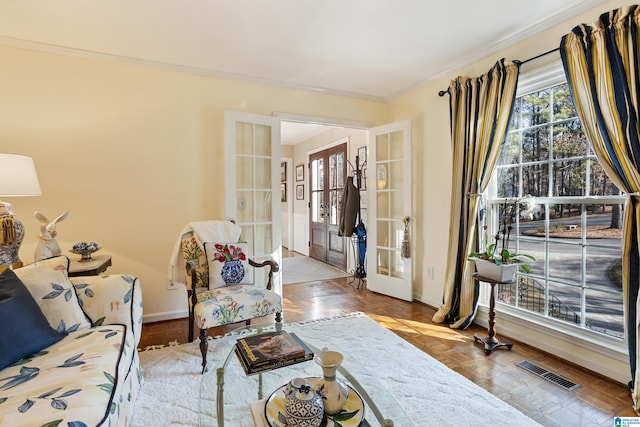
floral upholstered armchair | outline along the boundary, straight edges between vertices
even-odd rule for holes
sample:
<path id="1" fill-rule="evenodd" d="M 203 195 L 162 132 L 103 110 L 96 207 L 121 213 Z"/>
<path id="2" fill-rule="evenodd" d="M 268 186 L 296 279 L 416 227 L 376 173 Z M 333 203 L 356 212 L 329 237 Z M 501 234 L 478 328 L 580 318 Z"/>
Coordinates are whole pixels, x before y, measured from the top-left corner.
<path id="1" fill-rule="evenodd" d="M 199 223 L 192 223 L 183 232 L 180 239 L 181 252 L 186 272 L 186 284 L 189 301 L 189 341 L 194 341 L 194 323 L 199 328 L 203 373 L 206 369 L 206 356 L 208 348 L 207 328 L 243 322 L 249 325 L 252 319 L 274 314 L 276 323 L 281 323 L 282 297 L 272 290 L 273 274 L 279 271 L 279 265 L 270 259 L 259 263 L 247 257 L 248 245 L 238 241 L 241 231 L 240 227 L 228 221 L 206 221 Z M 260 286 L 261 281 L 266 285 Z"/>

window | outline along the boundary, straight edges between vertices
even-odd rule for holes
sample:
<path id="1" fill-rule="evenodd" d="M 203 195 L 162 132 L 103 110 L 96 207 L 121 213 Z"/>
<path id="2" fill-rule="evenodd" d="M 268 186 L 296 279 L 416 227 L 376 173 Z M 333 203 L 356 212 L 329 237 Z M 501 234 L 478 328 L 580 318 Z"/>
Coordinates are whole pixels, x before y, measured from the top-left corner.
<path id="1" fill-rule="evenodd" d="M 516 221 L 510 250 L 533 255 L 537 260 L 529 263 L 531 270 L 530 274 L 519 273 L 516 283 L 497 288 L 497 301 L 532 314 L 547 317 L 565 328 L 577 328 L 620 339 L 624 339 L 623 296 L 621 284 L 621 232 L 624 197 L 608 178 L 599 164 L 583 132 L 560 63 L 528 74 L 522 74 L 505 144 L 502 149 L 489 191 L 485 220 L 491 236 L 504 201 L 522 200 L 523 209 Z"/>

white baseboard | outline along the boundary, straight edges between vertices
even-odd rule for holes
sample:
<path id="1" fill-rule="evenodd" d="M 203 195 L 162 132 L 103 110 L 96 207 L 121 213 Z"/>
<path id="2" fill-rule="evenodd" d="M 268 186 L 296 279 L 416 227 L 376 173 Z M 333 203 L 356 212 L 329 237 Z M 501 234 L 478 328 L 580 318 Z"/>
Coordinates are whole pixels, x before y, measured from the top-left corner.
<path id="1" fill-rule="evenodd" d="M 184 318 L 188 317 L 188 310 L 179 310 L 177 311 L 163 312 L 159 313 L 143 314 L 143 323 L 150 323 L 162 321 L 167 320 L 172 320 L 177 319 Z"/>

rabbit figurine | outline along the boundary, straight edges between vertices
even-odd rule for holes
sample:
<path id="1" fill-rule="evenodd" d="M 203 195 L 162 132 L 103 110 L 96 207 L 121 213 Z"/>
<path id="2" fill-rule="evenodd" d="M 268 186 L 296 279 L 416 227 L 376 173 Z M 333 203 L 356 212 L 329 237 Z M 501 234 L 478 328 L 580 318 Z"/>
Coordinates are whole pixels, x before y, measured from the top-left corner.
<path id="1" fill-rule="evenodd" d="M 67 210 L 52 221 L 50 221 L 45 215 L 38 211 L 34 211 L 35 218 L 42 224 L 40 227 L 41 235 L 37 237 L 39 240 L 36 249 L 35 248 L 34 260 L 37 261 L 59 255 L 61 254 L 61 250 L 56 238 L 57 235 L 56 224 L 64 219 L 69 215 Z"/>

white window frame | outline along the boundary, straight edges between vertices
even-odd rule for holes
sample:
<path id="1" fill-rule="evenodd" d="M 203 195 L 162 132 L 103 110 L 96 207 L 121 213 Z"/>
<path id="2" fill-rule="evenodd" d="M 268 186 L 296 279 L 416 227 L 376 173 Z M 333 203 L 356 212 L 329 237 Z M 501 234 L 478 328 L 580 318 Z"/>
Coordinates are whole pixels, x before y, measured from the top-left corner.
<path id="1" fill-rule="evenodd" d="M 626 340 L 616 338 L 589 330 L 585 328 L 502 303 L 497 306 L 499 313 L 497 323 L 499 332 L 513 339 L 517 339 L 624 383 L 629 380 L 628 355 Z M 566 80 L 560 59 L 552 63 L 520 74 L 516 98 L 538 90 L 566 82 Z M 475 319 L 478 324 L 487 324 L 489 297 L 489 286 L 482 286 L 478 313 Z M 624 196 L 577 197 L 581 203 L 606 204 L 615 203 L 624 204 Z M 486 194 L 486 201 L 497 200 L 497 180 L 495 172 Z M 556 198 L 545 198 L 537 197 L 536 200 L 543 203 Z M 572 199 L 564 197 L 562 202 L 570 203 Z M 575 351 L 578 347 L 582 351 Z"/>

